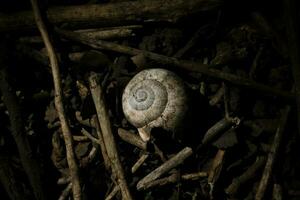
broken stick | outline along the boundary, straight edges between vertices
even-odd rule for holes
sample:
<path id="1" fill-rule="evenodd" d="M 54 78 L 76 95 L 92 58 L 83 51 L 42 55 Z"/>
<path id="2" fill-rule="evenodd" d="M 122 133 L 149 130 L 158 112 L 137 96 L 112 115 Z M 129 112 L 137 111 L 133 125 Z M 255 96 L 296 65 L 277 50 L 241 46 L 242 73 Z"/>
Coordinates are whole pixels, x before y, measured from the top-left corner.
<path id="1" fill-rule="evenodd" d="M 70 28 L 75 28 L 100 27 L 140 23 L 149 21 L 150 22 L 175 22 L 179 19 L 187 16 L 196 14 L 200 12 L 211 10 L 218 7 L 223 3 L 219 0 L 141 0 L 139 1 L 132 1 L 115 3 L 99 4 L 92 4 L 76 6 L 53 7 L 48 9 L 47 14 L 50 22 L 55 25 L 59 25 L 63 24 Z M 0 24 L 0 32 L 11 31 L 17 31 L 23 34 L 23 30 L 31 30 L 36 28 L 32 12 L 30 11 L 24 11 L 13 14 L 5 14 L 1 13 Z"/>
<path id="2" fill-rule="evenodd" d="M 259 83 L 247 78 L 243 78 L 236 75 L 221 71 L 222 70 L 215 69 L 208 65 L 197 62 L 190 61 L 186 60 L 180 60 L 176 58 L 166 56 L 151 52 L 130 47 L 110 42 L 99 40 L 94 40 L 90 38 L 82 36 L 74 32 L 57 29 L 55 30 L 63 37 L 89 46 L 96 49 L 104 50 L 108 50 L 129 55 L 134 56 L 141 54 L 145 57 L 165 65 L 173 66 L 194 72 L 201 73 L 208 76 L 235 84 L 241 86 L 245 88 L 256 90 L 264 94 L 269 94 L 281 97 L 288 100 L 295 100 L 294 95 L 288 92 L 282 91 L 266 85 Z"/>
<path id="3" fill-rule="evenodd" d="M 191 148 L 190 147 L 186 147 L 183 149 L 173 157 L 172 158 L 168 160 L 159 167 L 154 170 L 149 174 L 138 182 L 137 185 L 137 189 L 139 190 L 144 189 L 147 183 L 155 180 L 178 165 L 182 164 L 185 159 L 192 155 L 193 152 Z"/>
<path id="4" fill-rule="evenodd" d="M 103 136 L 103 140 L 106 148 L 107 154 L 110 160 L 113 173 L 114 173 L 117 178 L 117 182 L 119 185 L 122 195 L 123 199 L 130 200 L 132 199 L 127 183 L 125 177 L 124 173 L 119 157 L 116 145 L 112 131 L 109 117 L 107 109 L 105 103 L 103 90 L 99 82 L 99 75 L 95 73 L 91 73 L 89 79 L 89 83 L 92 96 L 95 106 L 99 122 Z"/>
<path id="5" fill-rule="evenodd" d="M 63 90 L 62 92 L 60 73 L 56 53 L 52 44 L 46 27 L 43 21 L 41 13 L 38 4 L 37 0 L 31 0 L 31 3 L 33 10 L 36 24 L 40 32 L 47 50 L 50 62 L 54 84 L 55 100 L 55 105 L 58 115 L 60 122 L 63 135 L 66 147 L 67 160 L 69 168 L 71 179 L 74 200 L 82 200 L 82 195 L 81 188 L 79 178 L 79 171 L 78 166 L 75 159 L 75 155 L 73 145 L 73 140 L 68 120 L 67 119 L 63 102 Z"/>
<path id="6" fill-rule="evenodd" d="M 136 134 L 130 132 L 124 129 L 120 128 L 118 130 L 118 134 L 122 140 L 126 141 L 126 142 L 135 146 L 141 149 L 142 150 L 147 150 L 147 143 L 142 140 L 141 137 Z"/>
<path id="7" fill-rule="evenodd" d="M 290 109 L 290 106 L 287 106 L 284 110 L 280 120 L 280 123 L 276 131 L 276 132 L 273 143 L 270 150 L 262 177 L 257 191 L 256 193 L 255 200 L 260 200 L 264 198 L 265 191 L 267 187 L 273 171 L 274 161 L 275 163 L 278 151 L 282 138 Z"/>

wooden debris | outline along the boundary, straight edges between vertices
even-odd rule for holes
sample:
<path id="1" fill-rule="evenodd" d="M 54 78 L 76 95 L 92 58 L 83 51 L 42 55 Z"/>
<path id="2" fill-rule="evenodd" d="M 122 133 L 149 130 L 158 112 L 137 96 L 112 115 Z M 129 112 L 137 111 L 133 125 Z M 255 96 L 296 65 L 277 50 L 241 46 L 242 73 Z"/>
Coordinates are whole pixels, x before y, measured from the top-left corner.
<path id="1" fill-rule="evenodd" d="M 41 12 L 40 12 L 37 0 L 31 0 L 32 7 L 34 12 L 34 16 L 36 24 L 37 25 L 42 37 L 47 50 L 50 62 L 54 84 L 55 98 L 55 106 L 57 110 L 61 125 L 66 147 L 68 164 L 70 171 L 72 185 L 73 195 L 74 200 L 78 200 L 82 199 L 82 195 L 80 183 L 79 178 L 79 170 L 75 158 L 73 145 L 73 141 L 70 128 L 69 123 L 67 119 L 63 102 L 63 93 L 61 85 L 60 71 L 59 69 L 57 56 L 53 46 L 50 40 L 48 32 L 46 27 L 41 16 Z"/>
<path id="2" fill-rule="evenodd" d="M 273 171 L 274 163 L 276 160 L 278 152 L 279 146 L 280 146 L 283 135 L 287 121 L 290 110 L 290 106 L 287 106 L 284 110 L 281 117 L 279 125 L 276 132 L 272 146 L 268 155 L 267 161 L 258 189 L 255 196 L 255 200 L 260 200 L 264 198 L 266 188 L 267 188 L 269 182 Z"/>
<path id="3" fill-rule="evenodd" d="M 254 178 L 257 173 L 257 171 L 261 169 L 265 163 L 266 159 L 264 156 L 258 156 L 255 162 L 241 175 L 233 180 L 231 184 L 225 190 L 228 195 L 233 197 L 234 196 L 236 195 L 241 186 L 247 182 L 248 181 Z"/>
<path id="4" fill-rule="evenodd" d="M 57 25 L 59 24 L 68 23 L 70 28 L 81 28 L 98 26 L 98 27 L 118 25 L 133 24 L 150 21 L 163 22 L 161 21 L 170 22 L 174 22 L 183 17 L 204 11 L 211 10 L 221 5 L 221 1 L 215 0 L 169 0 L 165 1 L 159 0 L 141 0 L 143 1 L 111 3 L 105 5 L 101 4 L 94 4 L 80 6 L 58 7 L 50 8 L 47 13 L 50 22 Z M 3 14 L 0 20 L 0 31 L 20 31 L 35 29 L 35 24 L 33 15 L 31 11 L 24 11 L 15 14 L 7 15 Z"/>
<path id="5" fill-rule="evenodd" d="M 123 140 L 141 149 L 142 150 L 146 150 L 147 148 L 147 143 L 142 140 L 138 135 L 125 130 L 126 129 L 119 128 L 118 130 L 118 134 L 121 138 Z"/>
<path id="6" fill-rule="evenodd" d="M 113 187 L 113 190 L 109 193 L 105 199 L 106 200 L 110 200 L 114 198 L 115 196 L 120 190 L 119 185 L 118 187 L 117 185 Z"/>
<path id="7" fill-rule="evenodd" d="M 219 178 L 222 170 L 223 169 L 224 159 L 226 151 L 219 149 L 214 159 L 211 167 L 208 173 L 208 184 L 210 188 L 210 198 L 213 199 L 213 195 L 214 189 L 215 184 Z"/>
<path id="8" fill-rule="evenodd" d="M 99 76 L 92 72 L 89 78 L 89 82 L 90 88 L 95 106 L 96 107 L 97 115 L 103 136 L 103 140 L 105 145 L 108 157 L 111 163 L 112 170 L 115 175 L 117 179 L 117 182 L 119 185 L 123 198 L 128 200 L 132 199 L 125 177 L 124 173 L 119 157 L 118 153 L 113 134 L 111 128 L 110 120 L 108 115 L 108 111 L 105 104 L 104 95 L 103 91 L 100 84 L 99 83 Z"/>
<path id="9" fill-rule="evenodd" d="M 205 64 L 194 62 L 193 61 L 179 60 L 175 58 L 165 56 L 147 51 L 142 50 L 110 42 L 98 40 L 92 40 L 89 38 L 81 36 L 73 32 L 62 30 L 55 30 L 62 36 L 71 40 L 79 42 L 88 45 L 93 48 L 102 50 L 104 49 L 126 54 L 133 56 L 141 54 L 150 59 L 165 65 L 170 65 L 187 70 L 194 72 L 198 72 L 214 78 L 224 80 L 237 85 L 247 88 L 251 89 L 256 90 L 264 94 L 268 94 L 275 95 L 281 97 L 290 101 L 294 99 L 294 95 L 288 92 L 278 90 L 273 88 L 273 87 L 258 83 L 252 80 L 245 78 L 240 77 L 233 74 L 227 73 L 220 70 L 214 69 Z"/>
<path id="10" fill-rule="evenodd" d="M 132 173 L 135 173 L 141 166 L 146 160 L 149 156 L 149 154 L 143 154 L 132 167 L 131 170 Z"/>
<path id="11" fill-rule="evenodd" d="M 63 200 L 67 199 L 72 189 L 72 183 L 69 183 L 65 189 L 64 189 L 62 193 L 58 199 L 59 200 Z"/>
<path id="12" fill-rule="evenodd" d="M 175 155 L 175 156 L 168 160 L 159 167 L 154 170 L 149 174 L 142 179 L 137 183 L 137 189 L 140 190 L 144 189 L 145 185 L 150 182 L 155 180 L 178 165 L 182 164 L 185 159 L 192 155 L 192 149 L 188 147 L 186 147 L 183 149 Z"/>

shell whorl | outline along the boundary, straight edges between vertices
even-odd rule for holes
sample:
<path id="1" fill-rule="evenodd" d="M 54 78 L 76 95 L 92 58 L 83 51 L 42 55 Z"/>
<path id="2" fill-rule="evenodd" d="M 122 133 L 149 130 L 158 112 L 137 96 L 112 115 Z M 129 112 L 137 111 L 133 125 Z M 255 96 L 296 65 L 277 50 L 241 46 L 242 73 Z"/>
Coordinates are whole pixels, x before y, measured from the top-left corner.
<path id="1" fill-rule="evenodd" d="M 148 125 L 150 127 L 163 127 L 164 129 L 171 130 L 175 127 L 182 117 L 184 112 L 186 111 L 186 95 L 183 82 L 177 75 L 170 71 L 163 69 L 156 68 L 152 69 L 143 70 L 132 78 L 124 90 L 122 98 L 122 105 L 125 116 L 129 122 L 138 128 Z"/>

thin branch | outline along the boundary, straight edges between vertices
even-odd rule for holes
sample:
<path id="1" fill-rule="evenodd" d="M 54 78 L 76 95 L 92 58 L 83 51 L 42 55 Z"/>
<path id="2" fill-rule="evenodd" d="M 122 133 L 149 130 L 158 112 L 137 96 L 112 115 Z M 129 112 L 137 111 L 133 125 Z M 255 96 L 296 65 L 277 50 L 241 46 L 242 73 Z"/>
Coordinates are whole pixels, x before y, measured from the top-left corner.
<path id="1" fill-rule="evenodd" d="M 136 163 L 132 166 L 131 171 L 133 173 L 135 173 L 141 166 L 146 160 L 149 156 L 149 154 L 145 153 L 136 161 Z"/>
<path id="2" fill-rule="evenodd" d="M 109 117 L 104 98 L 104 93 L 99 82 L 99 75 L 95 73 L 91 73 L 89 80 L 90 88 L 92 96 L 95 106 L 99 122 L 103 136 L 104 143 L 106 148 L 107 154 L 110 160 L 113 173 L 114 173 L 120 188 L 122 195 L 123 199 L 130 200 L 132 199 L 127 183 L 125 177 L 124 173 L 119 157 L 116 145 L 112 131 Z"/>
<path id="3" fill-rule="evenodd" d="M 88 131 L 83 128 L 81 129 L 81 133 L 91 140 L 91 141 L 95 143 L 100 144 L 98 140 L 98 138 L 96 138 L 89 133 Z"/>
<path id="4" fill-rule="evenodd" d="M 223 3 L 219 0 L 140 0 L 138 1 L 126 1 L 102 4 L 94 4 L 74 6 L 53 7 L 48 10 L 49 21 L 55 25 L 64 24 L 71 28 L 102 27 L 109 26 L 134 24 L 146 22 L 175 22 L 180 18 L 196 14 L 205 11 L 212 10 L 218 7 Z M 0 25 L 0 32 L 11 31 L 16 31 L 23 34 L 23 30 L 30 30 L 35 28 L 32 12 L 28 11 L 24 11 L 22 12 L 5 14 L 1 12 Z"/>
<path id="5" fill-rule="evenodd" d="M 119 186 L 115 185 L 113 189 L 105 199 L 106 200 L 110 200 L 114 198 L 115 196 L 120 190 Z"/>
<path id="6" fill-rule="evenodd" d="M 185 159 L 186 159 L 193 154 L 192 149 L 188 147 L 186 147 L 179 152 L 173 157 L 154 170 L 142 179 L 137 183 L 137 189 L 140 190 L 145 188 L 146 184 L 155 180 L 161 176 L 175 167 L 183 163 Z"/>
<path id="7" fill-rule="evenodd" d="M 50 62 L 54 84 L 55 98 L 55 104 L 61 124 L 62 132 L 64 137 L 66 148 L 67 160 L 70 172 L 72 187 L 74 200 L 81 200 L 82 196 L 81 188 L 79 178 L 79 170 L 77 164 L 75 160 L 75 155 L 73 147 L 73 140 L 63 104 L 63 93 L 61 85 L 61 81 L 59 68 L 58 61 L 54 48 L 52 44 L 46 27 L 43 21 L 39 8 L 37 0 L 31 0 L 33 10 L 36 24 L 40 32 L 47 50 Z"/>
<path id="8" fill-rule="evenodd" d="M 263 166 L 265 164 L 266 158 L 263 156 L 258 156 L 255 162 L 250 166 L 248 168 L 243 174 L 238 177 L 233 179 L 231 184 L 225 189 L 226 195 L 227 193 L 230 197 L 234 197 L 237 193 L 241 186 L 250 180 L 254 178 L 257 174 L 258 170 L 260 170 Z"/>
<path id="9" fill-rule="evenodd" d="M 130 132 L 124 129 L 120 128 L 118 130 L 118 134 L 122 140 L 126 141 L 126 142 L 135 146 L 141 149 L 142 150 L 146 150 L 147 148 L 147 143 L 142 140 L 141 137 L 140 137 L 136 134 Z"/>
<path id="10" fill-rule="evenodd" d="M 110 162 L 105 145 L 103 136 L 99 122 L 97 115 L 94 115 L 92 118 L 91 122 L 94 127 L 95 127 L 98 137 L 98 143 L 99 143 L 104 162 L 105 168 L 108 169 L 110 168 Z"/>
<path id="11" fill-rule="evenodd" d="M 287 121 L 288 115 L 290 110 L 290 106 L 287 106 L 284 110 L 280 120 L 280 122 L 276 132 L 272 146 L 270 151 L 268 155 L 267 161 L 265 167 L 258 189 L 256 193 L 255 200 L 260 200 L 264 198 L 265 191 L 267 187 L 273 171 L 274 162 L 276 161 L 277 156 L 279 147 L 281 143 L 282 138 Z"/>
<path id="12" fill-rule="evenodd" d="M 173 66 L 194 72 L 198 72 L 211 77 L 225 81 L 247 88 L 259 91 L 263 94 L 269 94 L 281 97 L 288 100 L 294 100 L 294 95 L 288 92 L 282 91 L 266 85 L 258 83 L 250 79 L 240 77 L 236 75 L 221 71 L 222 70 L 215 69 L 208 65 L 196 62 L 184 60 L 180 60 L 176 58 L 162 55 L 155 53 L 134 48 L 118 44 L 111 42 L 99 40 L 94 40 L 90 38 L 82 36 L 74 32 L 57 29 L 55 30 L 63 37 L 89 46 L 93 48 L 103 50 L 103 49 L 117 52 L 134 56 L 141 54 L 145 57 L 165 65 Z"/>
<path id="13" fill-rule="evenodd" d="M 63 200 L 67 199 L 71 191 L 72 187 L 72 183 L 69 183 L 65 189 L 63 191 L 58 200 Z"/>

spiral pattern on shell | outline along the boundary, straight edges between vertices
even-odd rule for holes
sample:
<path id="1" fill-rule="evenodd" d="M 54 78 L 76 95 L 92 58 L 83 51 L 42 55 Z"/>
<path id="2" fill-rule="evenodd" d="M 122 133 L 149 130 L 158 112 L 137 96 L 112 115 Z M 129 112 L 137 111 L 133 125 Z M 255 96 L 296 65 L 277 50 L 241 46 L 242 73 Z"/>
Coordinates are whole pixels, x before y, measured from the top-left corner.
<path id="1" fill-rule="evenodd" d="M 145 126 L 152 127 L 161 127 L 167 130 L 173 130 L 183 118 L 187 108 L 187 97 L 183 81 L 174 73 L 164 69 L 157 68 L 153 69 L 149 69 L 141 71 L 133 77 L 127 85 L 123 93 L 122 102 L 123 109 L 125 116 L 129 122 L 138 128 Z"/>

